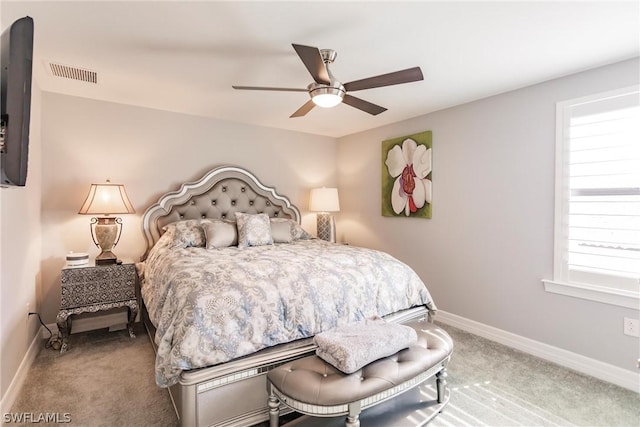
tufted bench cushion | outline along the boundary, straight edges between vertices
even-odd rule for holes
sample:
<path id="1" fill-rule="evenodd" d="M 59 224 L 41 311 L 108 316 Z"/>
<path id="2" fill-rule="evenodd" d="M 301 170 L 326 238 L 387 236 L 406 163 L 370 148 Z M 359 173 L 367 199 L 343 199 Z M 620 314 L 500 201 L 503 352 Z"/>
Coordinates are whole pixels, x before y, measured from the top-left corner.
<path id="1" fill-rule="evenodd" d="M 453 348 L 453 342 L 446 332 L 432 323 L 425 321 L 414 321 L 406 324 L 416 330 L 418 341 L 408 348 L 388 357 L 376 361 L 349 375 L 343 373 L 317 356 L 310 356 L 287 363 L 268 372 L 268 384 L 271 389 L 270 406 L 273 410 L 278 400 L 295 410 L 311 415 L 330 416 L 341 414 L 354 415 L 354 402 L 358 402 L 357 413 L 366 407 L 373 406 L 421 383 L 436 374 L 444 372 Z M 439 402 L 442 389 L 438 386 Z M 359 425 L 352 420 L 350 425 Z"/>

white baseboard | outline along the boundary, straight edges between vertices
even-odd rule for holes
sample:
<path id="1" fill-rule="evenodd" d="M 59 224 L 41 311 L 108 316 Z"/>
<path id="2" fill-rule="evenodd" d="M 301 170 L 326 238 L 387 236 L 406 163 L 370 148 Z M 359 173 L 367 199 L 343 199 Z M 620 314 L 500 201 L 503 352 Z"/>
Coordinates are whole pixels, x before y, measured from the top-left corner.
<path id="1" fill-rule="evenodd" d="M 636 392 L 640 394 L 640 372 L 634 372 L 572 352 L 521 336 L 456 315 L 439 310 L 436 317 L 437 321 L 466 331 L 474 334 L 560 365 L 611 383 Z"/>
<path id="2" fill-rule="evenodd" d="M 28 372 L 42 347 L 41 335 L 36 333 L 7 390 L 0 402 L 0 413 L 3 414 L 9 413 L 22 387 Z"/>

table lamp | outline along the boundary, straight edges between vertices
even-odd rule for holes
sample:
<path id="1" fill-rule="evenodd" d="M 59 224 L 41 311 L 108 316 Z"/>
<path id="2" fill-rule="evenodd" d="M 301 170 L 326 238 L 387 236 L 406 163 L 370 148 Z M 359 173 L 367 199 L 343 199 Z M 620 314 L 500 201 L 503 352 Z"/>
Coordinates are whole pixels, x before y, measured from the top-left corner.
<path id="1" fill-rule="evenodd" d="M 78 214 L 97 215 L 91 219 L 90 225 L 92 238 L 97 247 L 101 248 L 101 253 L 96 257 L 95 261 L 96 265 L 112 264 L 117 262 L 117 257 L 112 251 L 113 247 L 118 243 L 122 230 L 122 218 L 109 216 L 115 214 L 130 214 L 135 212 L 129 200 L 123 184 L 112 184 L 108 179 L 107 182 L 102 184 L 91 184 L 90 190 Z"/>

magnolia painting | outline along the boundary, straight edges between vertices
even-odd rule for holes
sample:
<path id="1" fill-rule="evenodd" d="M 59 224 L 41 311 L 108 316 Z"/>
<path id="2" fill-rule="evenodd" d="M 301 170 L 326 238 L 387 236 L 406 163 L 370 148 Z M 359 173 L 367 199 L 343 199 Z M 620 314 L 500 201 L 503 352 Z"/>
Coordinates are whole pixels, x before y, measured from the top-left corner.
<path id="1" fill-rule="evenodd" d="M 400 216 L 426 218 L 432 218 L 432 135 L 431 130 L 417 134 L 388 140 L 382 142 L 382 216 Z"/>

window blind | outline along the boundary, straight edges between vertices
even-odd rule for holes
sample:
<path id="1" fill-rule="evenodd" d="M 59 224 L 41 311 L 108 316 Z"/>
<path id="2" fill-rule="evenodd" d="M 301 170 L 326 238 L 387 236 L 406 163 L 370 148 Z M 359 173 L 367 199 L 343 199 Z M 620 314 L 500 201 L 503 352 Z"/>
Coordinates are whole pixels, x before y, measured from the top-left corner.
<path id="1" fill-rule="evenodd" d="M 565 117 L 567 129 L 565 133 L 565 196 L 566 203 L 564 223 L 566 273 L 568 282 L 588 283 L 632 289 L 636 288 L 640 275 L 640 109 L 637 91 L 602 99 L 586 102 L 568 107 Z"/>

